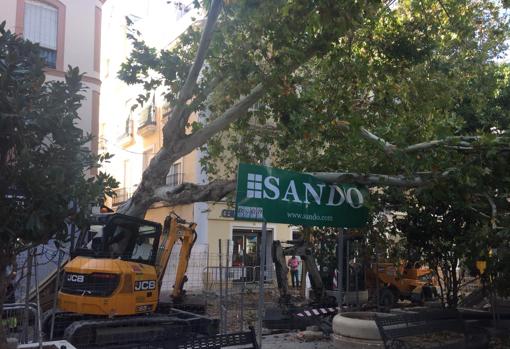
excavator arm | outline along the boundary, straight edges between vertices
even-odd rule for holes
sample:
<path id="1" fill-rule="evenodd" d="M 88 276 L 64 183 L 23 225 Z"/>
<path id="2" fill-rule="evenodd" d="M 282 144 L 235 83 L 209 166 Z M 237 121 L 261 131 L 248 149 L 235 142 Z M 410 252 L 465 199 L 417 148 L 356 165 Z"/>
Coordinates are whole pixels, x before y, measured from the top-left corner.
<path id="1" fill-rule="evenodd" d="M 156 265 L 156 269 L 158 277 L 158 283 L 161 287 L 162 281 L 173 249 L 178 239 L 182 242 L 173 291 L 171 296 L 174 301 L 180 300 L 184 294 L 183 286 L 187 280 L 186 273 L 192 248 L 197 238 L 195 229 L 197 224 L 187 222 L 173 212 L 166 217 L 164 224 L 162 236 L 158 251 L 158 256 Z"/>
<path id="2" fill-rule="evenodd" d="M 168 262 L 173 248 L 178 238 L 176 233 L 177 229 L 177 221 L 171 214 L 166 217 L 164 222 L 162 234 L 160 241 L 160 244 L 158 249 L 156 265 L 156 270 L 158 279 L 158 283 L 161 289 L 162 280 L 165 273 Z"/>
<path id="3" fill-rule="evenodd" d="M 290 256 L 295 255 L 300 257 L 306 267 L 306 271 L 308 272 L 310 283 L 313 290 L 314 300 L 319 301 L 324 297 L 324 287 L 311 247 L 304 241 L 298 240 L 296 241 L 286 241 L 291 246 L 283 247 L 280 241 L 273 241 L 272 249 L 273 263 L 274 261 L 278 286 L 280 293 L 280 298 L 282 302 L 288 302 L 290 298 L 288 291 L 288 282 L 287 276 L 289 270 L 286 263 L 285 256 Z"/>
<path id="4" fill-rule="evenodd" d="M 286 303 L 290 300 L 290 296 L 288 290 L 288 278 L 287 278 L 289 270 L 286 261 L 283 249 L 281 242 L 276 240 L 277 241 L 273 241 L 272 248 L 272 254 L 273 262 L 275 266 L 275 270 L 278 288 L 280 293 L 280 300 L 285 303 Z"/>
<path id="5" fill-rule="evenodd" d="M 177 267 L 176 278 L 172 294 L 171 296 L 174 301 L 175 302 L 180 300 L 184 294 L 184 289 L 183 291 L 184 284 L 187 280 L 186 272 L 188 267 L 191 251 L 197 238 L 197 234 L 195 230 L 196 224 L 191 222 L 188 226 L 181 226 L 182 230 L 178 230 L 178 234 L 182 242 L 179 258 L 178 269 Z"/>

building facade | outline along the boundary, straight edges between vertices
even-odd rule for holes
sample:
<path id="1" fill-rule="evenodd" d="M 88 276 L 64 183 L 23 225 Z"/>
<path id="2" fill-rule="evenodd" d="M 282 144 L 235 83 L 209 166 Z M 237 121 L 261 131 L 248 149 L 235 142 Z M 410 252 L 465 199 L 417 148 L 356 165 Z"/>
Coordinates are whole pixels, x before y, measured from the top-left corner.
<path id="1" fill-rule="evenodd" d="M 63 80 L 68 66 L 78 67 L 84 75 L 82 79 L 86 89 L 83 93 L 85 97 L 79 110 L 78 126 L 85 132 L 96 136 L 90 146 L 92 151 L 97 153 L 98 149 L 97 135 L 99 134 L 99 109 L 101 82 L 100 77 L 101 33 L 102 7 L 106 0 L 2 0 L 0 15 L 0 21 L 6 21 L 6 28 L 32 41 L 40 44 L 42 57 L 46 63 L 45 74 L 47 80 Z"/>

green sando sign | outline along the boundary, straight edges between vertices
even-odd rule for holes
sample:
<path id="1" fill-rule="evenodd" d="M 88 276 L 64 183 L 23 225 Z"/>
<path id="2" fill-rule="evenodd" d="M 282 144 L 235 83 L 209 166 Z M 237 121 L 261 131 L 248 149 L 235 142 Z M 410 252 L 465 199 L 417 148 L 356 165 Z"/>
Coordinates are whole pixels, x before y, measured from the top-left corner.
<path id="1" fill-rule="evenodd" d="M 368 217 L 368 209 L 365 204 L 368 197 L 368 190 L 363 186 L 348 184 L 328 184 L 311 175 L 267 167 L 249 164 L 240 164 L 237 177 L 237 190 L 235 216 L 235 220 L 261 221 L 299 225 L 316 226 L 327 226 L 349 228 L 358 228 L 366 225 Z"/>

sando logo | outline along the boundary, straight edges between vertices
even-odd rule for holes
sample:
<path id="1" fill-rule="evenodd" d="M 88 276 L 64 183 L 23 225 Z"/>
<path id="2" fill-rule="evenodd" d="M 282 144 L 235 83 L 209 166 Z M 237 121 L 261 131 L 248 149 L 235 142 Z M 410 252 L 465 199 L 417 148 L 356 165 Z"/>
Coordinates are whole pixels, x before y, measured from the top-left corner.
<path id="1" fill-rule="evenodd" d="M 280 177 L 270 176 L 264 176 L 261 174 L 247 173 L 247 186 L 246 197 L 249 199 L 257 199 L 278 200 L 301 204 L 308 204 L 313 203 L 317 205 L 333 206 L 339 206 L 345 203 L 355 209 L 363 207 L 364 201 L 363 195 L 359 189 L 355 187 L 350 187 L 345 190 L 337 185 L 315 184 L 304 182 L 296 182 L 291 179 L 287 186 L 280 187 Z"/>

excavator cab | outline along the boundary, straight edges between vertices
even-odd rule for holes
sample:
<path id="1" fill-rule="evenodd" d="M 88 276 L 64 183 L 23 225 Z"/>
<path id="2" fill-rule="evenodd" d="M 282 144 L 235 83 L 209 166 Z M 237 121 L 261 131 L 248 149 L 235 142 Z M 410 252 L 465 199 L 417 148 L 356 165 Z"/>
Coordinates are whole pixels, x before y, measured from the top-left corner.
<path id="1" fill-rule="evenodd" d="M 85 233 L 80 235 L 73 253 L 73 257 L 80 256 L 84 257 L 120 259 L 154 265 L 155 263 L 161 232 L 161 225 L 157 223 L 119 214 L 113 214 L 105 217 L 93 223 Z M 104 221 L 104 225 L 100 224 Z"/>
<path id="2" fill-rule="evenodd" d="M 58 297 L 60 310 L 69 312 L 94 315 L 133 315 L 139 313 L 154 311 L 157 305 L 159 290 L 157 286 L 157 274 L 155 266 L 161 232 L 162 228 L 160 224 L 120 214 L 113 214 L 108 217 L 104 226 L 99 225 L 91 225 L 91 229 L 80 237 L 77 246 L 73 252 L 74 258 L 65 266 L 63 284 Z"/>

